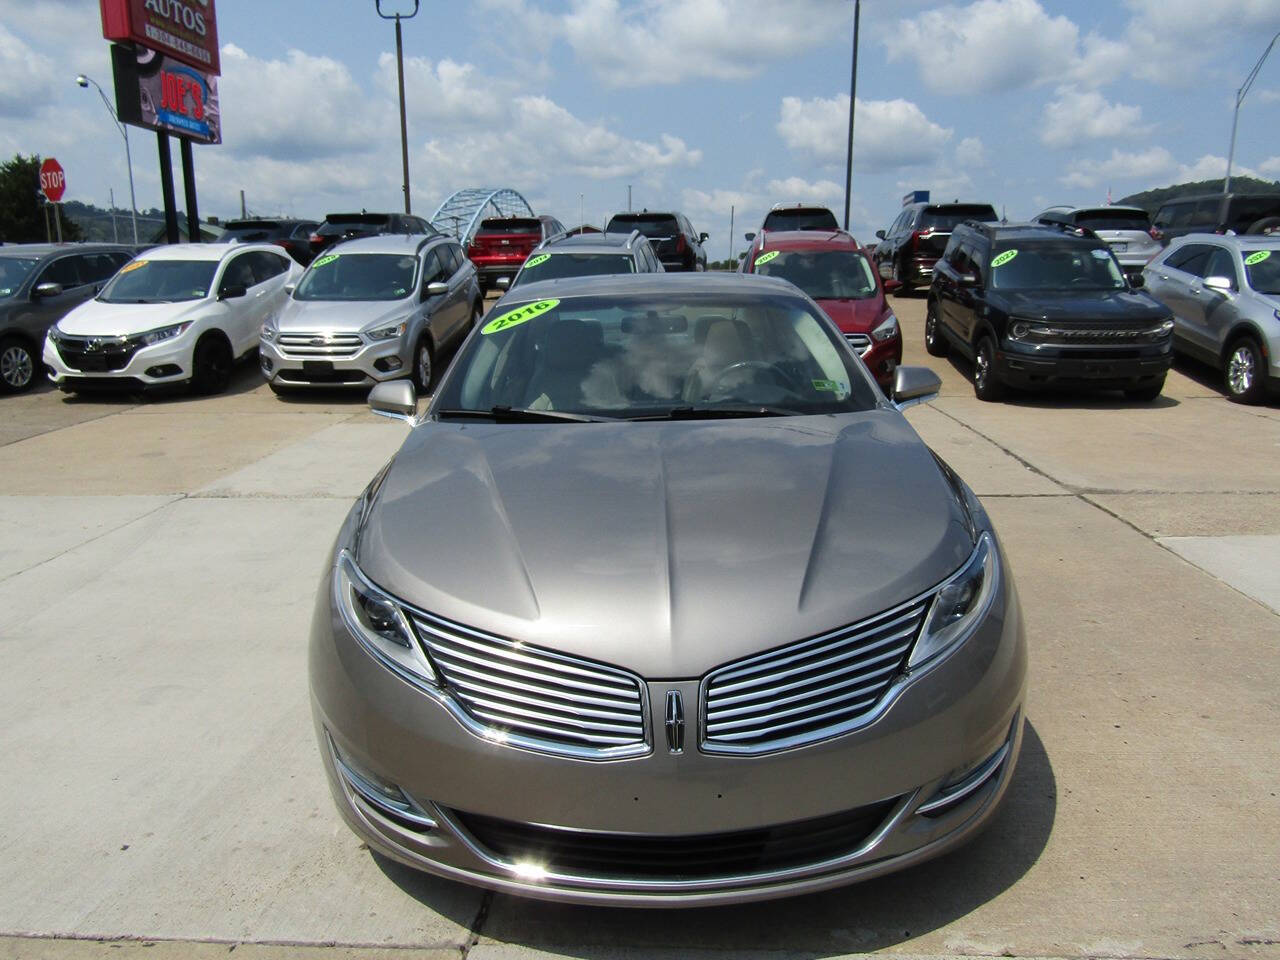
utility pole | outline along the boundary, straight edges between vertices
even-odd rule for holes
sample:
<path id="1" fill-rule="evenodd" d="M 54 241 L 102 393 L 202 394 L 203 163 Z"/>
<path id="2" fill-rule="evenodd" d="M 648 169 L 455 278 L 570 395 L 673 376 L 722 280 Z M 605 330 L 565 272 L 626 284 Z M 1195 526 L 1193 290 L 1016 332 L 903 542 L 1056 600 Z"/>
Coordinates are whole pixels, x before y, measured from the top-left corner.
<path id="1" fill-rule="evenodd" d="M 735 205 L 731 205 L 731 212 L 729 234 L 729 245 L 728 260 L 731 267 L 733 262 L 734 236 Z"/>
<path id="2" fill-rule="evenodd" d="M 846 188 L 844 202 L 844 212 L 843 227 L 847 231 L 849 227 L 854 131 L 859 24 L 860 14 L 860 0 L 854 0 L 854 19 L 852 41 L 852 59 L 850 93 L 846 174 Z"/>
<path id="3" fill-rule="evenodd" d="M 1237 92 L 1234 110 L 1226 174 L 1223 185 L 1223 194 L 1229 193 L 1237 129 L 1239 111 L 1245 97 L 1256 79 L 1264 62 L 1280 37 L 1279 31 L 1271 40 Z"/>
<path id="4" fill-rule="evenodd" d="M 243 189 L 239 191 L 240 197 L 240 213 L 241 219 L 247 219 L 246 207 L 245 192 Z"/>
<path id="5" fill-rule="evenodd" d="M 411 204 L 405 97 L 401 19 L 410 19 L 418 14 L 420 0 L 414 0 L 413 12 L 406 14 L 396 13 L 392 15 L 384 14 L 381 9 L 381 0 L 375 0 L 375 7 L 378 15 L 384 19 L 394 19 L 395 29 L 397 65 L 402 153 L 404 207 L 406 215 L 411 213 Z"/>
<path id="6" fill-rule="evenodd" d="M 632 211 L 632 185 L 628 183 L 627 188 L 627 211 L 630 212 Z"/>
<path id="7" fill-rule="evenodd" d="M 114 199 L 113 188 L 109 188 L 109 193 L 111 212 L 111 217 L 113 229 L 113 241 L 119 243 L 116 215 L 116 209 Z"/>

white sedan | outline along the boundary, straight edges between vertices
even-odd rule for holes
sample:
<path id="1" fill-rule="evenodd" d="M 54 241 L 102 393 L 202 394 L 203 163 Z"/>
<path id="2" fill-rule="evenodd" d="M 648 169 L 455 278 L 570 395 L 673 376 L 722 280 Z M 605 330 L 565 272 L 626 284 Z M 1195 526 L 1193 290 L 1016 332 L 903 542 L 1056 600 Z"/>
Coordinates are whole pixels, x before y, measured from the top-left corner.
<path id="1" fill-rule="evenodd" d="M 123 267 L 97 297 L 70 312 L 50 329 L 42 353 L 53 383 L 64 392 L 110 387 L 139 390 L 186 384 L 197 393 L 219 393 L 227 387 L 235 361 L 256 352 L 263 323 L 287 298 L 286 286 L 296 282 L 303 269 L 280 248 L 266 244 L 221 245 L 181 244 L 148 249 Z"/>

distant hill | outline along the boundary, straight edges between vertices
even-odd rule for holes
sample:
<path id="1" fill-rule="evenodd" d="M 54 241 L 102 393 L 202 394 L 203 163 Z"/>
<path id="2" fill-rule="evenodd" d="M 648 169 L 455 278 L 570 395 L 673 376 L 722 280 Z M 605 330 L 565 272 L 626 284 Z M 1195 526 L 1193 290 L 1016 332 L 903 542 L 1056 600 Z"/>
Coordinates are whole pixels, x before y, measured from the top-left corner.
<path id="1" fill-rule="evenodd" d="M 1183 196 L 1221 192 L 1223 187 L 1223 178 L 1172 185 L 1132 194 L 1116 201 L 1117 205 L 1138 206 L 1153 215 L 1163 202 Z M 1232 177 L 1231 184 L 1232 193 L 1248 194 L 1253 193 L 1280 193 L 1280 181 L 1268 181 L 1246 176 Z"/>

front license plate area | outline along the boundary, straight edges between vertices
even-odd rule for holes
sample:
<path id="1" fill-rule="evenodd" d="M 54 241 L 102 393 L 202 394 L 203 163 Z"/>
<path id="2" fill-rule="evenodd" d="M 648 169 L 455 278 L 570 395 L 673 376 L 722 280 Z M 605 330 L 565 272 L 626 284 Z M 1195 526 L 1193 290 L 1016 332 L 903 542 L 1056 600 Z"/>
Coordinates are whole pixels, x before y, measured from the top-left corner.
<path id="1" fill-rule="evenodd" d="M 322 374 L 331 374 L 334 370 L 333 361 L 308 360 L 303 362 L 303 369 L 305 373 Z"/>

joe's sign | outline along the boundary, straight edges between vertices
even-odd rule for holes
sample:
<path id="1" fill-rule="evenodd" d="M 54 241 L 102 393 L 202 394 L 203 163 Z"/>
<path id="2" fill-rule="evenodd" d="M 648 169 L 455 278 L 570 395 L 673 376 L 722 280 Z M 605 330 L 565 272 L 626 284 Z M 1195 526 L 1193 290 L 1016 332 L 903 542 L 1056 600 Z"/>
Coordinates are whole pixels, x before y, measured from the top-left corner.
<path id="1" fill-rule="evenodd" d="M 134 43 L 158 51 L 214 76 L 220 74 L 220 66 L 214 0 L 100 0 L 104 38 L 125 43 Z"/>
<path id="2" fill-rule="evenodd" d="M 119 117 L 124 122 L 174 134 L 204 143 L 221 143 L 220 116 L 217 86 L 218 78 L 151 50 L 116 45 L 111 48 Z"/>

